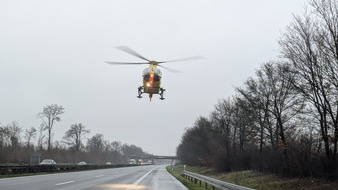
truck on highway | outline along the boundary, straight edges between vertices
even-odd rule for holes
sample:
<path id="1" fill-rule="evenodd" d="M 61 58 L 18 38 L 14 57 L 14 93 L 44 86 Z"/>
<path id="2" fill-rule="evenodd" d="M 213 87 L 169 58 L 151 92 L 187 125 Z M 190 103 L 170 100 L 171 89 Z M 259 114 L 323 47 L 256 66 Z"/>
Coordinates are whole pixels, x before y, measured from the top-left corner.
<path id="1" fill-rule="evenodd" d="M 136 164 L 136 160 L 134 159 L 130 159 L 129 164 L 131 165 L 135 165 Z"/>

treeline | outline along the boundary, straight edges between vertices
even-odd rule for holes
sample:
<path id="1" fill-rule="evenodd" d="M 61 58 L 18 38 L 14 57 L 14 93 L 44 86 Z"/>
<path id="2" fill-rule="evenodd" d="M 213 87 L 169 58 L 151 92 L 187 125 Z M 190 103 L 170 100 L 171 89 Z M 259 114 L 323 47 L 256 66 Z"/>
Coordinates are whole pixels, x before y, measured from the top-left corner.
<path id="1" fill-rule="evenodd" d="M 84 161 L 91 164 L 104 164 L 109 161 L 113 164 L 124 164 L 128 163 L 128 158 L 133 157 L 141 157 L 149 154 L 143 151 L 142 148 L 117 141 L 110 142 L 109 140 L 104 139 L 104 135 L 99 133 L 87 138 L 90 133 L 90 129 L 86 126 L 80 123 L 73 124 L 65 133 L 62 139 L 54 141 L 52 140 L 54 124 L 61 120 L 61 116 L 64 112 L 64 108 L 56 104 L 52 104 L 44 107 L 42 112 L 37 114 L 42 122 L 39 128 L 32 127 L 29 129 L 23 129 L 17 121 L 4 125 L 0 124 L 0 164 L 28 164 L 32 162 L 31 158 L 38 155 L 41 159 L 51 158 L 60 164 L 77 163 L 81 161 Z"/>
<path id="2" fill-rule="evenodd" d="M 201 165 L 213 167 L 221 171 L 244 170 L 249 169 L 291 176 L 306 176 L 325 177 L 331 179 L 337 179 L 338 175 L 337 164 L 338 120 L 338 2 L 334 0 L 310 0 L 307 12 L 302 16 L 294 16 L 293 20 L 279 40 L 281 57 L 276 61 L 270 61 L 264 64 L 256 71 L 255 76 L 247 79 L 241 87 L 235 87 L 236 94 L 230 98 L 219 100 L 208 117 L 199 117 L 191 128 L 187 128 L 177 149 L 177 156 L 184 163 L 194 165 Z"/>

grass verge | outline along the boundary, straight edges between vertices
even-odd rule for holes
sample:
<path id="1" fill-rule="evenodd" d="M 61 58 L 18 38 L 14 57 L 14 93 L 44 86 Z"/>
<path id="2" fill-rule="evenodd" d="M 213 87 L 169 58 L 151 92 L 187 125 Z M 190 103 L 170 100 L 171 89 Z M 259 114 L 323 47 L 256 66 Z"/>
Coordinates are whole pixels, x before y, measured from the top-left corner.
<path id="1" fill-rule="evenodd" d="M 286 190 L 284 189 L 292 190 L 300 190 L 298 189 L 307 190 L 319 190 L 338 189 L 338 182 L 331 182 L 323 179 L 307 178 L 285 178 L 281 177 L 271 174 L 267 174 L 256 172 L 250 170 L 237 172 L 223 173 L 218 173 L 211 169 L 203 167 L 193 167 L 187 166 L 186 170 L 197 173 L 214 178 L 231 183 L 255 189 L 260 190 Z M 189 190 L 201 190 L 206 188 L 203 183 L 200 187 L 199 183 L 195 184 L 195 183 L 184 178 L 180 175 L 183 169 L 183 166 L 175 166 L 173 171 L 171 167 L 167 167 L 168 172 L 169 172 L 186 186 Z"/>
<path id="2" fill-rule="evenodd" d="M 182 165 L 178 165 L 173 168 L 169 166 L 167 167 L 167 171 L 177 179 L 190 190 L 205 190 L 204 184 L 203 183 L 200 187 L 199 183 L 196 184 L 181 176 L 181 173 L 183 170 L 184 169 Z M 191 167 L 192 170 L 188 170 L 196 173 L 201 170 L 204 170 L 201 168 L 195 167 Z"/>

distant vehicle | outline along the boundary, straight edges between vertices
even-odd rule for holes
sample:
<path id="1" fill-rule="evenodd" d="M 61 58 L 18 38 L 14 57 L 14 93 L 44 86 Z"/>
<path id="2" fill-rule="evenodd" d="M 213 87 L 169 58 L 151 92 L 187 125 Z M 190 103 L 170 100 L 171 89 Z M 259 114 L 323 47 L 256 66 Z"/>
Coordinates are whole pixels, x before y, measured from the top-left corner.
<path id="1" fill-rule="evenodd" d="M 138 88 L 138 98 L 142 98 L 141 94 L 145 93 L 149 94 L 150 102 L 154 94 L 159 94 L 161 100 L 162 100 L 166 99 L 163 97 L 165 89 L 161 87 L 161 83 L 162 73 L 158 67 L 160 67 L 167 70 L 171 72 L 179 72 L 179 71 L 165 67 L 161 65 L 163 63 L 181 61 L 198 60 L 204 58 L 201 56 L 197 56 L 180 59 L 173 60 L 169 61 L 160 61 L 150 60 L 142 56 L 133 50 L 125 46 L 119 46 L 117 48 L 123 51 L 139 58 L 145 60 L 145 62 L 105 62 L 107 63 L 115 65 L 135 65 L 148 64 L 149 66 L 148 68 L 144 69 L 142 77 L 143 77 L 143 85 L 139 87 Z"/>
<path id="2" fill-rule="evenodd" d="M 56 162 L 52 159 L 45 159 L 40 163 L 38 164 L 40 165 L 56 165 Z"/>
<path id="3" fill-rule="evenodd" d="M 147 160 L 149 161 L 145 164 L 150 165 L 154 164 L 153 163 L 153 161 L 151 160 Z"/>
<path id="4" fill-rule="evenodd" d="M 143 160 L 141 159 L 138 160 L 138 165 L 144 165 Z"/>
<path id="5" fill-rule="evenodd" d="M 82 161 L 77 164 L 79 165 L 87 165 L 86 162 Z"/>
<path id="6" fill-rule="evenodd" d="M 135 165 L 136 164 L 136 160 L 134 159 L 130 159 L 129 165 L 130 164 L 131 165 Z"/>
<path id="7" fill-rule="evenodd" d="M 110 162 L 108 162 L 104 165 L 112 165 L 112 163 Z"/>

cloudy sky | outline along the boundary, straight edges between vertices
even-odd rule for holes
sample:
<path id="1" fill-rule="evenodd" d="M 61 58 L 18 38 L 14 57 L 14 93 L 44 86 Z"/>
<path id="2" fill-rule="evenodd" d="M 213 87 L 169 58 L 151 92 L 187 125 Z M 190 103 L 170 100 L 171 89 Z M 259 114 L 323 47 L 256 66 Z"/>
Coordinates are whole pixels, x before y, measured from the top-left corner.
<path id="1" fill-rule="evenodd" d="M 219 99 L 230 97 L 235 94 L 234 87 L 239 86 L 259 68 L 261 64 L 278 57 L 278 40 L 285 28 L 292 20 L 292 14 L 302 15 L 306 0 L 152 0 L 57 0 L 53 1 L 37 0 L 1 0 L 0 5 L 0 90 L 0 122 L 3 126 L 16 120 L 23 129 L 40 126 L 41 121 L 35 116 L 47 105 L 56 104 L 61 105 L 66 109 L 60 120 L 54 127 L 54 140 L 60 140 L 71 124 L 81 123 L 91 130 L 89 137 L 97 133 L 103 133 L 106 140 L 122 142 L 139 146 L 149 153 L 159 155 L 174 155 L 182 135 L 187 127 L 191 127 L 199 116 L 208 116 Z M 166 88 L 165 100 L 161 102 L 156 95 L 151 102 L 145 94 L 143 99 L 137 99 L 137 88 L 142 82 L 142 72 L 146 65 L 128 66 L 117 66 L 109 65 L 104 61 L 143 61 L 138 58 L 114 48 L 122 45 L 130 47 L 146 58 L 160 61 L 178 59 L 198 55 L 205 56 L 205 60 L 170 63 L 163 65 L 183 72 L 173 73 L 163 70 L 162 86 Z"/>

